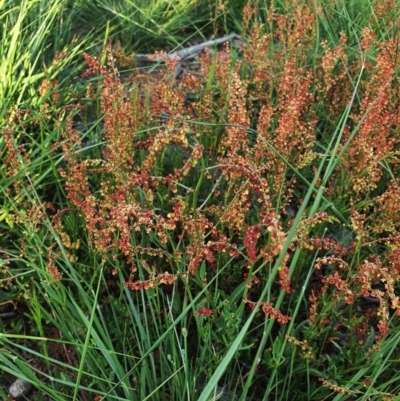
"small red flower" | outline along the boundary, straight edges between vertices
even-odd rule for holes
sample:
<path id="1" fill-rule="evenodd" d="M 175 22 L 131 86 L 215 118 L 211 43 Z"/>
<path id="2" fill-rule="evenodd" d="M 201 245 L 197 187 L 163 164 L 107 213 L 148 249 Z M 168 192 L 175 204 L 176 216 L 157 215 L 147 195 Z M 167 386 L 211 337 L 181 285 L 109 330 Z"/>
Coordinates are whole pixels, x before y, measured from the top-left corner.
<path id="1" fill-rule="evenodd" d="M 203 316 L 211 316 L 213 314 L 213 310 L 212 310 L 208 308 L 201 308 L 197 310 L 197 314 Z"/>

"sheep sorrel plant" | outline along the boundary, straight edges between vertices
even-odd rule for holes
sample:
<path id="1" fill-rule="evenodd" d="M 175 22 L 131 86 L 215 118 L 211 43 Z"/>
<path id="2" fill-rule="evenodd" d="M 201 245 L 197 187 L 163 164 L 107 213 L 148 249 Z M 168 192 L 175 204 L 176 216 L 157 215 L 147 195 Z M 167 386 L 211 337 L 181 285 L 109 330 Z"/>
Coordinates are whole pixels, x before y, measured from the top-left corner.
<path id="1" fill-rule="evenodd" d="M 199 69 L 181 72 L 183 60 L 160 51 L 147 58 L 160 61 L 151 68 L 136 68 L 134 59 L 110 42 L 99 56 L 84 54 L 86 66 L 79 83 L 86 90 L 66 105 L 60 105 L 57 81 L 45 81 L 39 90 L 43 104 L 38 110 L 20 108 L 8 113 L 7 127 L 2 130 L 6 195 L 8 203 L 6 224 L 19 228 L 9 242 L 17 245 L 2 248 L 4 294 L 24 291 L 26 323 L 4 323 L 0 365 L 8 374 L 21 377 L 38 388 L 35 396 L 55 399 L 176 400 L 339 400 L 396 399 L 400 392 L 396 376 L 399 350 L 399 295 L 398 133 L 397 48 L 398 42 L 396 13 L 381 1 L 364 10 L 364 21 L 350 19 L 354 10 L 341 2 L 323 1 L 318 4 L 299 0 L 258 7 L 256 2 L 244 5 L 241 40 L 198 53 Z M 35 161 L 33 134 L 50 126 L 55 135 L 46 140 L 42 157 Z M 36 184 L 50 170 L 55 178 L 46 186 Z M 130 77 L 120 74 L 121 65 L 133 64 Z"/>

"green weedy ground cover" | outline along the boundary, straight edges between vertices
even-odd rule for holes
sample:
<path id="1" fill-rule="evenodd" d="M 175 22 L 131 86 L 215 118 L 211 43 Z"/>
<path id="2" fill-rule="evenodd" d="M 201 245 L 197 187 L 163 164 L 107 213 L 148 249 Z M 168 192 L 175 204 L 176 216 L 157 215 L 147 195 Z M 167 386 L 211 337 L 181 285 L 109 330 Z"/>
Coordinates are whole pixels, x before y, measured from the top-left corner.
<path id="1" fill-rule="evenodd" d="M 28 1 L 0 1 L 0 159 L 0 344 L 0 397 L 7 400 L 9 386 L 17 377 L 33 384 L 29 400 L 79 400 L 396 400 L 400 394 L 398 373 L 399 349 L 399 174 L 398 5 L 387 1 L 208 1 L 96 2 L 52 0 L 48 2 Z M 185 62 L 166 57 L 179 49 L 235 31 L 243 39 L 210 49 Z M 163 62 L 138 67 L 136 55 L 156 52 Z"/>

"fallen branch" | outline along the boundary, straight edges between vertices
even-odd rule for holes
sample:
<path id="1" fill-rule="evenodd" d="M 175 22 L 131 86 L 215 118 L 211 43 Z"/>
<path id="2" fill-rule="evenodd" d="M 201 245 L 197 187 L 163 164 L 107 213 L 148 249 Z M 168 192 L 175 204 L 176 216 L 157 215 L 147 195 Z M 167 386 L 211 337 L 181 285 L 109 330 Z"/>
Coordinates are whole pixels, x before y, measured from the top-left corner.
<path id="1" fill-rule="evenodd" d="M 191 57 L 195 54 L 199 53 L 208 47 L 219 45 L 233 39 L 241 40 L 241 36 L 232 32 L 231 34 L 214 40 L 210 40 L 197 45 L 192 46 L 169 54 L 166 57 L 169 59 L 177 59 L 179 62 L 189 57 Z M 146 54 L 136 54 L 135 57 L 141 61 L 158 63 L 164 61 L 165 57 L 156 57 Z"/>

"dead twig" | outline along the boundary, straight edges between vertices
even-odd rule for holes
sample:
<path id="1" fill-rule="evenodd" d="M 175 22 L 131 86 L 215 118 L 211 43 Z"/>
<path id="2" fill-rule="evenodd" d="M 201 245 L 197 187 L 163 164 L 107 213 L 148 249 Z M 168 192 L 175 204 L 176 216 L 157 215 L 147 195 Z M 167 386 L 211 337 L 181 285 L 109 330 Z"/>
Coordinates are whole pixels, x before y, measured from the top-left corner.
<path id="1" fill-rule="evenodd" d="M 232 34 L 216 39 L 207 41 L 200 44 L 196 45 L 171 53 L 166 56 L 169 59 L 176 59 L 177 61 L 181 61 L 189 57 L 193 57 L 195 54 L 199 53 L 208 47 L 219 45 L 226 42 L 230 40 L 242 40 L 240 35 L 234 33 L 230 33 Z M 136 54 L 135 57 L 141 61 L 147 62 L 158 63 L 164 61 L 165 57 L 153 57 L 148 54 Z"/>

